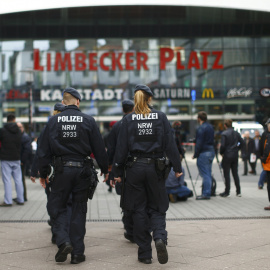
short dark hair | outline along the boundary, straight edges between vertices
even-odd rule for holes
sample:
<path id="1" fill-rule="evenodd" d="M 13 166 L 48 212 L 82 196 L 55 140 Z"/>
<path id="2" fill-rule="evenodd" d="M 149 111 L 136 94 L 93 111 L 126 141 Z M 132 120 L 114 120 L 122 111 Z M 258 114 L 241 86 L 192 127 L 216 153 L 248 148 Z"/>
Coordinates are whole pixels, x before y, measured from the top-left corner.
<path id="1" fill-rule="evenodd" d="M 224 125 L 229 128 L 232 127 L 232 120 L 231 119 L 227 119 L 224 121 Z"/>
<path id="2" fill-rule="evenodd" d="M 207 113 L 204 111 L 200 111 L 199 113 L 198 111 L 198 116 L 197 117 L 203 121 L 206 121 L 207 119 Z"/>
<path id="3" fill-rule="evenodd" d="M 126 114 L 132 112 L 134 107 L 133 105 L 124 104 L 123 106 L 122 104 L 123 112 Z"/>
<path id="4" fill-rule="evenodd" d="M 7 122 L 11 122 L 15 120 L 16 119 L 15 115 L 11 114 L 10 113 L 7 117 Z"/>

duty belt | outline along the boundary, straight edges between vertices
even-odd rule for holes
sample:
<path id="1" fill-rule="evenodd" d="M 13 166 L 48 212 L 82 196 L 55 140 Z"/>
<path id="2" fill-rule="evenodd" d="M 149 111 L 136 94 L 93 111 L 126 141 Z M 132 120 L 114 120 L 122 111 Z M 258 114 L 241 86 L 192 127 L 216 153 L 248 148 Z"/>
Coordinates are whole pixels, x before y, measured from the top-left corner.
<path id="1" fill-rule="evenodd" d="M 63 166 L 66 167 L 78 167 L 76 168 L 82 167 L 84 166 L 84 162 L 72 161 L 63 161 Z"/>
<path id="2" fill-rule="evenodd" d="M 153 164 L 155 163 L 155 159 L 151 158 L 144 158 L 136 157 L 132 157 L 133 161 L 135 162 L 149 164 Z"/>

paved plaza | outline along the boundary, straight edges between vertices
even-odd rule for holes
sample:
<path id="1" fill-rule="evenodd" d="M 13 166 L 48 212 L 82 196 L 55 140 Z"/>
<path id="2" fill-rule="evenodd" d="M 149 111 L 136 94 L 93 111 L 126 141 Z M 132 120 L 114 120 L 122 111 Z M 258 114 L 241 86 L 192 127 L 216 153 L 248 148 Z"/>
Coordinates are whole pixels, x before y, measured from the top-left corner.
<path id="1" fill-rule="evenodd" d="M 50 229 L 46 222 L 48 218 L 46 210 L 46 197 L 44 191 L 37 181 L 35 185 L 27 178 L 28 200 L 23 207 L 15 205 L 8 208 L 0 208 L 0 269 L 74 269 L 131 269 L 236 269 L 270 269 L 270 262 L 268 258 L 270 251 L 269 219 L 270 213 L 263 209 L 268 203 L 266 187 L 262 190 L 258 190 L 257 184 L 260 171 L 260 164 L 257 165 L 258 176 L 242 176 L 243 168 L 240 161 L 239 172 L 242 190 L 242 198 L 236 197 L 234 184 L 232 179 L 231 198 L 214 197 L 208 201 L 197 201 L 192 197 L 188 201 L 171 204 L 167 216 L 169 264 L 161 265 L 157 261 L 155 249 L 153 244 L 153 265 L 143 265 L 137 261 L 137 246 L 128 242 L 123 236 L 124 231 L 121 221 L 121 212 L 119 208 L 119 199 L 114 190 L 111 194 L 107 191 L 108 187 L 100 179 L 100 183 L 92 201 L 88 203 L 87 231 L 85 241 L 87 262 L 78 265 L 69 265 L 70 257 L 64 264 L 58 264 L 53 260 L 58 248 L 50 243 Z M 187 159 L 194 183 L 198 177 L 196 188 L 197 194 L 200 194 L 201 182 L 196 166 L 196 161 L 191 159 L 191 153 L 188 153 Z M 217 194 L 224 191 L 224 185 L 216 161 L 213 165 L 213 174 L 217 182 Z M 0 202 L 4 194 L 2 181 L 0 181 Z M 187 173 L 186 180 L 191 189 L 191 183 Z"/>

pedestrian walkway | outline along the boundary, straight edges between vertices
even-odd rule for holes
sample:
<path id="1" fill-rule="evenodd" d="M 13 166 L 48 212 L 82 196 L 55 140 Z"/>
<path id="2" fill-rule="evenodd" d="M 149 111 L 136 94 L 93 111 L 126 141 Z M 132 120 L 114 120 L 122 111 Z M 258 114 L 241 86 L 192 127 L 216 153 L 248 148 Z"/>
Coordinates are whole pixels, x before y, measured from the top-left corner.
<path id="1" fill-rule="evenodd" d="M 242 164 L 240 164 L 239 172 L 243 198 L 235 197 L 235 188 L 232 181 L 231 198 L 215 197 L 208 201 L 197 201 L 193 198 L 189 198 L 187 202 L 179 202 L 171 205 L 167 214 L 168 248 L 169 262 L 163 266 L 158 263 L 155 248 L 153 243 L 153 265 L 145 265 L 138 262 L 137 257 L 137 244 L 132 244 L 123 237 L 124 233 L 119 205 L 119 199 L 114 190 L 111 194 L 107 191 L 108 187 L 103 183 L 101 178 L 93 200 L 88 203 L 88 221 L 86 225 L 85 249 L 86 261 L 78 265 L 70 265 L 70 256 L 65 263 L 56 263 L 54 257 L 57 251 L 57 247 L 51 243 L 51 235 L 50 228 L 46 222 L 48 218 L 46 210 L 46 197 L 43 189 L 38 183 L 34 184 L 28 179 L 28 202 L 23 206 L 14 205 L 7 208 L 0 208 L 0 270 L 50 270 L 77 269 L 84 270 L 88 269 L 109 270 L 143 269 L 220 270 L 263 270 L 270 269 L 269 255 L 270 251 L 269 232 L 269 218 L 270 212 L 262 210 L 268 204 L 267 189 L 258 190 L 257 184 L 259 176 L 241 176 Z M 217 193 L 222 192 L 224 187 L 218 166 L 215 162 L 213 168 L 213 174 L 217 182 Z M 187 158 L 194 184 L 198 175 L 195 160 L 192 160 L 190 153 Z M 199 177 L 196 186 L 196 192 L 200 195 L 201 181 Z M 2 181 L 0 181 L 0 201 L 4 195 Z M 188 185 L 191 189 L 191 180 L 187 179 Z"/>
<path id="2" fill-rule="evenodd" d="M 72 269 L 87 270 L 91 269 L 108 270 L 154 269 L 203 270 L 270 270 L 270 264 L 269 255 L 270 251 L 269 232 L 269 220 L 198 220 L 194 221 L 167 221 L 169 262 L 163 266 L 158 263 L 155 249 L 153 244 L 153 265 L 145 265 L 137 261 L 137 245 L 129 242 L 122 236 L 124 231 L 120 222 L 88 222 L 85 240 L 85 249 L 86 261 L 78 265 L 70 265 L 70 256 L 65 263 L 56 263 L 54 257 L 57 251 L 57 247 L 51 244 L 49 226 L 45 223 L 2 223 L 0 229 L 0 270 L 55 270 Z"/>
<path id="3" fill-rule="evenodd" d="M 196 201 L 194 197 L 189 199 L 185 202 L 170 203 L 170 206 L 167 215 L 167 220 L 180 220 L 187 219 L 187 220 L 202 219 L 242 218 L 268 217 L 270 213 L 263 208 L 268 205 L 268 200 L 266 186 L 263 190 L 259 190 L 257 186 L 259 175 L 241 176 L 243 171 L 242 163 L 240 160 L 239 173 L 242 191 L 242 198 L 236 197 L 235 188 L 233 179 L 231 179 L 231 198 L 222 198 L 217 196 L 208 201 Z M 46 221 L 48 217 L 46 209 L 46 196 L 44 190 L 40 185 L 38 179 L 36 184 L 33 184 L 29 178 L 27 179 L 28 199 L 24 206 L 19 206 L 15 204 L 11 207 L 4 208 L 0 208 L 0 221 Z M 100 177 L 100 182 L 92 200 L 88 202 L 88 213 L 87 219 L 93 221 L 100 221 L 121 220 L 121 211 L 119 207 L 120 202 L 120 198 L 114 191 L 111 193 L 107 191 L 108 186 L 102 182 L 102 177 Z M 201 179 L 198 175 L 198 171 L 196 165 L 196 160 L 191 160 L 191 155 L 189 152 L 187 159 L 194 183 L 195 184 L 197 177 L 196 190 L 197 194 L 201 195 Z M 215 160 L 213 167 L 213 174 L 217 182 L 217 194 L 224 191 L 224 184 L 219 169 L 218 165 Z M 4 193 L 2 180 L 0 183 L 0 201 L 3 201 Z M 190 189 L 193 188 L 186 169 L 186 180 Z M 15 188 L 13 190 L 14 197 L 16 197 Z M 260 163 L 256 166 L 260 168 Z M 256 170 L 260 173 L 260 169 Z"/>

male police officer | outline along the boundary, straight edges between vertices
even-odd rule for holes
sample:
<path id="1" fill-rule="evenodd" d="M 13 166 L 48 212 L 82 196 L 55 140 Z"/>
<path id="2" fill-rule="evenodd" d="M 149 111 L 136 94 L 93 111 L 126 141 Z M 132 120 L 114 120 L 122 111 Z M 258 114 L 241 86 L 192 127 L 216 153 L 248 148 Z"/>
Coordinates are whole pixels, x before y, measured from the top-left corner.
<path id="1" fill-rule="evenodd" d="M 40 146 L 38 150 L 40 178 L 41 185 L 45 188 L 45 183 L 47 176 L 47 168 L 48 164 L 54 161 L 55 171 L 55 177 L 52 184 L 52 188 L 48 203 L 48 211 L 53 221 L 53 232 L 56 237 L 56 243 L 59 249 L 55 257 L 56 262 L 65 262 L 68 254 L 71 253 L 71 263 L 76 264 L 85 261 L 84 249 L 85 250 L 84 242 L 86 215 L 87 210 L 88 190 L 90 183 L 91 171 L 86 158 L 93 152 L 100 168 L 102 173 L 108 174 L 108 160 L 103 141 L 100 133 L 94 119 L 90 116 L 83 114 L 79 109 L 81 97 L 79 93 L 73 88 L 66 88 L 63 92 L 63 99 L 62 103 L 66 106 L 63 112 L 52 117 L 47 124 L 40 142 Z M 72 213 L 69 234 L 67 227 L 67 201 L 72 192 Z"/>
<path id="2" fill-rule="evenodd" d="M 120 130 L 123 120 L 129 113 L 133 112 L 134 108 L 134 102 L 131 100 L 125 100 L 123 101 L 122 102 L 122 107 L 124 114 L 123 118 L 119 121 L 115 123 L 108 137 L 108 148 L 107 152 L 109 159 L 109 165 L 113 164 L 114 157 L 116 149 L 117 141 Z M 133 235 L 133 222 L 132 217 L 129 212 L 123 209 L 123 218 L 122 218 L 126 232 L 124 233 L 124 237 L 128 240 L 132 242 L 134 242 Z M 117 194 L 120 195 L 122 194 L 122 184 L 118 183 L 117 183 L 115 187 Z M 112 171 L 111 170 L 109 177 L 109 178 L 112 182 L 114 179 L 114 175 Z"/>

